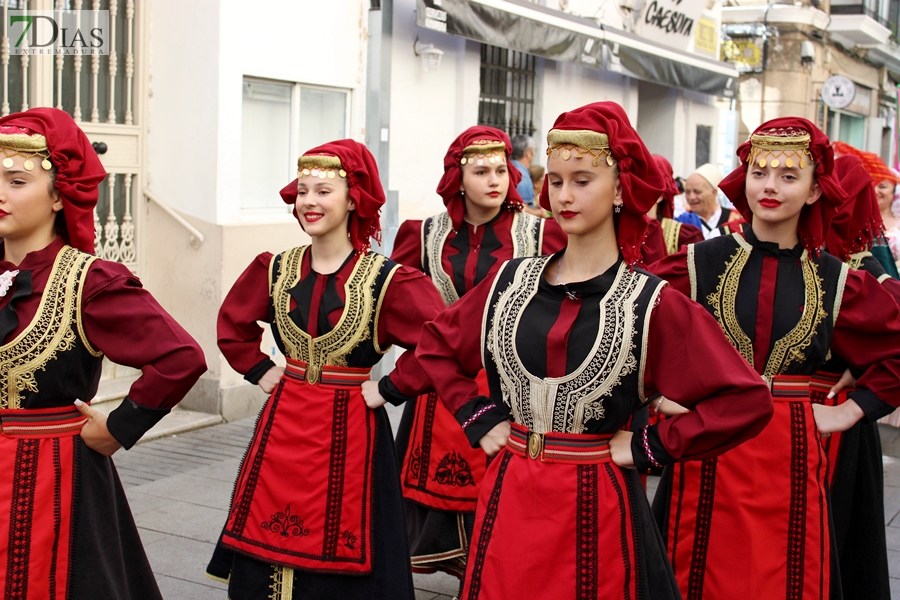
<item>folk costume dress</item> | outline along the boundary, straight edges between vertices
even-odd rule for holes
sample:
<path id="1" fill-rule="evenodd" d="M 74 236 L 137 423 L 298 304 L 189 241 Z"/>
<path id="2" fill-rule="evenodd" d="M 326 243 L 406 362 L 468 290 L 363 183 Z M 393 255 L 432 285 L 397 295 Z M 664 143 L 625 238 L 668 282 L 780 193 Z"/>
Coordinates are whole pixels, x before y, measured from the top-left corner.
<path id="1" fill-rule="evenodd" d="M 835 545 L 841 576 L 844 600 L 861 599 L 890 599 L 890 586 L 885 529 L 883 467 L 880 433 L 876 422 L 861 421 L 845 432 L 835 433 L 822 441 L 829 464 L 829 484 Z M 900 282 L 886 274 L 881 264 L 867 248 L 880 236 L 883 226 L 871 176 L 860 158 L 853 154 L 845 153 L 835 159 L 835 171 L 850 199 L 843 211 L 850 215 L 844 227 L 830 227 L 825 247 L 839 255 L 851 255 L 847 265 L 852 269 L 868 272 L 900 303 Z M 841 357 L 833 354 L 811 381 L 811 401 L 833 406 L 844 403 L 854 388 L 845 388 L 829 399 L 828 393 L 850 365 Z"/>
<path id="2" fill-rule="evenodd" d="M 767 387 L 722 338 L 709 314 L 668 288 L 663 281 L 627 264 L 639 260 L 645 212 L 658 196 L 662 183 L 649 155 L 618 104 L 598 103 L 561 115 L 548 135 L 549 149 L 557 156 L 581 155 L 618 162 L 625 209 L 616 218 L 617 236 L 623 257 L 597 278 L 564 286 L 547 283 L 546 269 L 553 257 L 514 258 L 425 327 L 416 356 L 473 445 L 499 422 L 512 421 L 510 440 L 489 465 L 478 503 L 475 526 L 462 600 L 491 600 L 500 598 L 580 600 L 680 597 L 636 470 L 616 467 L 609 458 L 609 440 L 656 391 L 684 400 L 693 410 L 635 434 L 632 449 L 637 467 L 714 456 L 760 431 L 773 411 Z M 702 359 L 681 369 L 664 358 L 671 347 L 687 342 L 701 349 Z M 471 378 L 484 367 L 491 395 L 482 394 Z M 739 413 L 730 409 L 738 401 L 749 408 Z M 543 208 L 549 207 L 546 191 L 541 198 Z"/>
<path id="3" fill-rule="evenodd" d="M 223 303 L 218 320 L 219 347 L 231 365 L 255 383 L 275 364 L 260 349 L 262 330 L 257 321 L 270 323 L 275 341 L 288 362 L 283 376 L 261 411 L 253 437 L 238 474 L 229 514 L 218 548 L 207 570 L 211 576 L 228 580 L 232 600 L 272 598 L 287 600 L 293 597 L 328 599 L 413 598 L 412 584 L 391 429 L 385 409 L 368 409 L 359 386 L 370 378 L 371 369 L 392 344 L 414 349 L 423 323 L 434 317 L 443 306 L 430 281 L 416 270 L 402 266 L 366 248 L 369 237 L 377 233 L 377 211 L 384 201 L 374 160 L 361 144 L 347 140 L 319 146 L 299 159 L 301 171 L 346 176 L 357 211 L 351 214 L 351 238 L 357 247 L 334 274 L 318 274 L 311 267 L 313 246 L 297 247 L 276 255 L 263 253 L 242 273 Z M 423 373 L 416 370 L 412 353 L 403 354 L 389 378 L 392 390 L 406 390 L 408 381 L 418 389 L 428 385 Z M 283 191 L 286 203 L 294 203 L 296 182 Z"/>
<path id="4" fill-rule="evenodd" d="M 519 176 L 518 169 L 509 168 L 510 186 L 504 206 L 492 221 L 476 227 L 464 221 L 465 202 L 460 192 L 461 164 L 509 162 L 511 147 L 506 133 L 490 127 L 476 126 L 466 130 L 451 145 L 444 162 L 445 173 L 437 189 L 448 210 L 421 221 L 406 221 L 400 226 L 391 259 L 420 270 L 430 277 L 447 306 L 452 305 L 509 258 L 553 253 L 565 245 L 565 235 L 554 220 L 541 219 L 521 210 L 522 203 L 515 186 Z M 462 579 L 477 499 L 488 460 L 481 448 L 472 448 L 456 421 L 439 400 L 436 393 L 432 392 L 406 403 L 397 435 L 398 452 L 401 458 L 401 478 L 413 568 L 417 572 L 445 571 Z M 481 374 L 478 379 L 486 392 L 486 379 Z"/>
<path id="5" fill-rule="evenodd" d="M 77 398 L 89 403 L 97 391 L 103 358 L 144 371 L 121 404 L 108 416 L 107 429 L 127 450 L 187 393 L 206 368 L 202 352 L 194 339 L 166 313 L 125 266 L 92 257 L 94 238 L 92 211 L 105 173 L 88 139 L 67 114 L 58 110 L 41 108 L 0 118 L 0 154 L 9 159 L 14 153 L 27 158 L 24 168 L 55 169 L 55 185 L 63 202 L 66 241 L 60 236 L 43 249 L 28 253 L 18 265 L 0 260 L 0 378 L 0 540 L 0 596 L 6 599 L 62 600 L 95 598 L 150 599 L 161 598 L 112 459 L 89 449 L 78 435 L 86 420 L 72 404 Z"/>
<path id="6" fill-rule="evenodd" d="M 678 290 L 702 304 L 715 318 L 727 338 L 771 385 L 776 413 L 761 435 L 714 459 L 676 465 L 666 470 L 653 505 L 683 597 L 690 600 L 745 597 L 764 598 L 841 598 L 841 589 L 833 543 L 827 487 L 828 464 L 811 407 L 812 378 L 832 351 L 866 370 L 852 396 L 872 421 L 900 402 L 900 361 L 900 312 L 889 294 L 870 275 L 857 273 L 827 252 L 814 255 L 846 197 L 832 173 L 832 157 L 827 137 L 805 119 L 786 118 L 765 123 L 738 151 L 743 164 L 719 185 L 748 218 L 752 218 L 744 191 L 747 163 L 763 162 L 770 153 L 788 165 L 814 162 L 822 197 L 802 212 L 798 233 L 802 243 L 788 250 L 757 239 L 749 225 L 743 233 L 710 239 L 655 264 L 652 270 Z"/>

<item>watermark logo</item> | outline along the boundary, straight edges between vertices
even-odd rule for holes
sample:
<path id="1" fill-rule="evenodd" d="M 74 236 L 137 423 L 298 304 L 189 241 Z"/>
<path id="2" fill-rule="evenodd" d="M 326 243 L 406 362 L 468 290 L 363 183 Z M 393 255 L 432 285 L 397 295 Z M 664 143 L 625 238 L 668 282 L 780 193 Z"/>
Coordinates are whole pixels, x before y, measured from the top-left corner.
<path id="1" fill-rule="evenodd" d="M 110 49 L 109 10 L 90 11 L 86 10 L 9 10 L 7 26 L 9 39 L 12 44 L 10 55 L 109 55 Z"/>

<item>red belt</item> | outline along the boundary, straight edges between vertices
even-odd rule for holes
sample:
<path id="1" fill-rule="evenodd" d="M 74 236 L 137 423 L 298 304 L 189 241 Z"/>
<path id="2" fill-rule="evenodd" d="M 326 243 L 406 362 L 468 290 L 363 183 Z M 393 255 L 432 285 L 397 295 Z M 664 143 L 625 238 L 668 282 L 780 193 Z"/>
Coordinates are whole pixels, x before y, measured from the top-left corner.
<path id="1" fill-rule="evenodd" d="M 811 377 L 807 376 L 778 375 L 768 381 L 771 392 L 774 401 L 779 402 L 809 402 Z"/>
<path id="2" fill-rule="evenodd" d="M 285 376 L 294 379 L 304 380 L 308 383 L 315 384 L 346 386 L 357 386 L 370 379 L 371 369 L 343 367 L 325 365 L 321 367 L 310 365 L 303 361 L 299 361 L 288 358 L 285 370 Z"/>
<path id="3" fill-rule="evenodd" d="M 39 409 L 0 409 L 0 433 L 6 437 L 27 438 L 45 438 L 77 435 L 88 420 L 74 406 L 66 407 Z"/>
<path id="4" fill-rule="evenodd" d="M 511 427 L 511 432 L 506 447 L 515 454 L 543 462 L 585 464 L 607 463 L 610 459 L 609 441 L 613 434 L 571 434 L 554 432 L 542 434 L 529 431 L 521 425 L 513 423 Z"/>

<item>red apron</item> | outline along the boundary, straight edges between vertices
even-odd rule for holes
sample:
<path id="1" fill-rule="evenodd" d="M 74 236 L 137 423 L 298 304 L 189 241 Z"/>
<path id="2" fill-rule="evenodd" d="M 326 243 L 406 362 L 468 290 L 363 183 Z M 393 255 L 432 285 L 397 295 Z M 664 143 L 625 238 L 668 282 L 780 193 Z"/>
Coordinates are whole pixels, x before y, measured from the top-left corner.
<path id="1" fill-rule="evenodd" d="M 829 400 L 827 396 L 833 386 L 837 384 L 842 374 L 838 374 L 823 372 L 817 372 L 810 380 L 810 397 L 812 402 L 829 406 L 836 406 L 845 402 L 850 392 L 854 391 L 854 387 L 846 387 Z M 829 487 L 833 486 L 838 457 L 843 432 L 836 432 L 821 440 L 829 464 L 828 477 Z"/>
<path id="2" fill-rule="evenodd" d="M 530 599 L 589 600 L 636 597 L 639 565 L 635 559 L 636 534 L 633 511 L 638 498 L 630 498 L 623 471 L 611 462 L 608 443 L 611 435 L 549 433 L 542 435 L 531 433 L 518 424 L 512 424 L 508 444 L 490 465 L 479 501 L 462 600 Z"/>
<path id="3" fill-rule="evenodd" d="M 372 569 L 371 543 L 373 457 L 375 430 L 374 412 L 368 409 L 362 396 L 360 385 L 369 378 L 369 370 L 325 366 L 311 379 L 317 383 L 307 383 L 305 362 L 289 360 L 285 373 L 260 415 L 254 436 L 240 469 L 229 515 L 222 537 L 225 546 L 267 562 L 311 571 L 356 574 L 370 573 Z"/>
<path id="4" fill-rule="evenodd" d="M 460 425 L 445 407 L 435 393 L 418 397 L 407 451 L 404 457 L 401 473 L 402 488 L 404 497 L 434 509 L 457 512 L 474 512 L 487 465 L 487 456 L 481 448 L 472 448 Z M 480 394 L 489 395 L 486 375 L 482 369 L 476 379 Z"/>
<path id="5" fill-rule="evenodd" d="M 732 598 L 819 598 L 828 596 L 830 583 L 830 531 L 825 491 L 827 463 L 813 415 L 809 395 L 809 377 L 777 376 L 771 386 L 776 409 L 773 418 L 760 434 L 714 459 L 674 464 L 667 538 L 668 551 L 679 587 L 685 600 Z"/>
<path id="6" fill-rule="evenodd" d="M 0 533 L 6 543 L 0 545 L 0 588 L 3 598 L 9 600 L 31 598 L 62 600 L 66 599 L 72 528 L 72 511 L 74 480 L 74 440 L 87 420 L 75 408 L 0 409 Z"/>

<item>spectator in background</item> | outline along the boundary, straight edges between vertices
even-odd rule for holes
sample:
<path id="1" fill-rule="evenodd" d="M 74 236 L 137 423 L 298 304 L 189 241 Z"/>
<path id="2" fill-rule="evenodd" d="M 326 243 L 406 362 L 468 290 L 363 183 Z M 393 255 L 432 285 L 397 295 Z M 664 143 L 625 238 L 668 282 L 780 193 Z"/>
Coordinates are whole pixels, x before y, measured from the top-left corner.
<path id="1" fill-rule="evenodd" d="M 541 165 L 533 164 L 528 169 L 533 188 L 534 198 L 539 198 L 544 182 L 546 169 Z M 525 205 L 525 211 L 540 217 L 549 217 L 548 212 L 539 207 L 536 203 L 532 206 Z"/>
<path id="2" fill-rule="evenodd" d="M 536 148 L 536 144 L 532 136 L 521 134 L 511 138 L 512 148 L 511 160 L 514 166 L 522 174 L 522 178 L 516 188 L 520 195 L 526 207 L 533 207 L 535 198 L 534 188 L 529 170 L 532 164 L 534 157 Z"/>
<path id="3" fill-rule="evenodd" d="M 726 210 L 718 203 L 718 185 L 722 178 L 721 172 L 717 166 L 710 163 L 706 163 L 697 168 L 685 181 L 684 188 L 686 199 L 693 214 L 700 218 L 699 226 L 692 220 L 685 219 L 683 214 L 678 220 L 700 227 L 706 238 L 715 237 L 716 229 L 727 222 L 742 218 L 736 210 Z"/>

